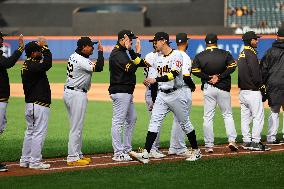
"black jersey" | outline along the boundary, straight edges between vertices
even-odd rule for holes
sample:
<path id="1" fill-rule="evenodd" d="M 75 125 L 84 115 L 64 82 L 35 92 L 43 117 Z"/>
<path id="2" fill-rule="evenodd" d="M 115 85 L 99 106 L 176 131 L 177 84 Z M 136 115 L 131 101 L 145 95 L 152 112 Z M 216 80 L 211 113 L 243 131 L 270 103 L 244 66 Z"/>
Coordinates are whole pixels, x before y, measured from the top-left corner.
<path id="1" fill-rule="evenodd" d="M 47 106 L 48 107 L 51 103 L 51 92 L 49 83 L 46 72 L 52 67 L 52 55 L 50 51 L 47 47 L 48 46 L 43 46 L 42 49 L 43 57 L 43 61 L 36 60 L 31 58 L 29 58 L 24 62 L 21 73 L 23 86 L 25 97 L 25 102 L 28 103 L 35 103 L 43 106 Z"/>
<path id="2" fill-rule="evenodd" d="M 192 66 L 192 74 L 200 78 L 201 78 L 202 84 L 202 89 L 203 89 L 204 84 L 209 82 L 208 81 L 212 78 L 209 77 L 213 75 L 218 75 L 219 79 L 221 80 L 215 84 L 210 84 L 217 88 L 229 92 L 231 88 L 231 78 L 230 74 L 234 72 L 237 66 L 235 61 L 230 53 L 230 52 L 220 49 L 219 49 L 215 46 L 211 46 L 213 47 L 208 47 L 203 51 L 195 56 Z"/>

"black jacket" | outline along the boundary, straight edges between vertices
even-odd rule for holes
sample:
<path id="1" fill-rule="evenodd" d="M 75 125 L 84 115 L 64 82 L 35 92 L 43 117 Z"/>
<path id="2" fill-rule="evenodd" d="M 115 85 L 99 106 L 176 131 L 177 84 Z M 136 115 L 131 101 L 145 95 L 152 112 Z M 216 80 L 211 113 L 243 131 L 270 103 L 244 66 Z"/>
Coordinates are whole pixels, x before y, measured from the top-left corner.
<path id="1" fill-rule="evenodd" d="M 284 40 L 277 40 L 275 41 L 274 41 L 271 48 L 267 50 L 266 54 L 264 56 L 261 61 L 261 66 L 263 83 L 264 83 L 267 89 L 268 98 L 268 102 L 270 106 L 277 105 L 284 105 Z"/>
<path id="2" fill-rule="evenodd" d="M 195 57 L 193 61 L 192 68 L 192 74 L 200 78 L 201 78 L 202 84 L 202 90 L 204 85 L 204 84 L 208 82 L 211 78 L 209 76 L 215 75 L 219 75 L 219 77 L 220 81 L 213 85 L 215 87 L 222 90 L 230 92 L 231 88 L 231 78 L 230 74 L 234 72 L 236 68 L 236 64 L 235 61 L 232 56 L 228 51 L 223 50 L 216 47 L 210 47 L 205 50 L 197 55 Z"/>
<path id="3" fill-rule="evenodd" d="M 4 57 L 3 55 L 3 51 L 0 51 L 0 102 L 7 102 L 10 96 L 10 90 L 9 79 L 7 71 L 9 68 L 13 67 L 20 57 L 21 56 L 24 49 L 20 47 L 8 58 Z"/>
<path id="4" fill-rule="evenodd" d="M 51 103 L 51 92 L 49 82 L 46 73 L 52 66 L 52 55 L 50 51 L 47 47 L 48 46 L 44 46 L 42 49 L 43 57 L 43 61 L 36 60 L 29 58 L 24 62 L 21 73 L 23 86 L 25 97 L 25 102 L 28 103 L 35 103 L 44 106 L 48 107 Z"/>
<path id="5" fill-rule="evenodd" d="M 256 51 L 251 47 L 249 46 L 245 46 L 243 51 L 240 54 L 237 62 L 238 68 L 238 87 L 242 90 L 249 90 L 258 91 L 262 85 L 261 71 L 260 69 L 259 60 L 258 60 Z"/>
<path id="6" fill-rule="evenodd" d="M 136 77 L 135 73 L 138 67 L 139 66 L 135 65 L 128 55 L 127 53 L 127 49 L 122 46 L 118 43 L 117 44 L 112 51 L 110 55 L 109 62 L 110 81 L 109 92 L 110 94 L 121 93 L 126 93 L 133 94 L 133 92 L 135 88 L 136 81 Z"/>

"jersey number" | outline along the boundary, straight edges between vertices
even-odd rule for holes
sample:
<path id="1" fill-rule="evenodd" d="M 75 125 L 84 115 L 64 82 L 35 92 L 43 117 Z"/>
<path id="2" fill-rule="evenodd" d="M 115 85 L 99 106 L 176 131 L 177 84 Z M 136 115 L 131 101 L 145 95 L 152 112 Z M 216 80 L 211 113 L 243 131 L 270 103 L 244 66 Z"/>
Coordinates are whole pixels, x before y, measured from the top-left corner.
<path id="1" fill-rule="evenodd" d="M 72 64 L 69 62 L 68 61 L 67 68 L 67 75 L 68 77 L 73 78 L 73 72 L 72 74 L 73 70 L 73 64 Z"/>

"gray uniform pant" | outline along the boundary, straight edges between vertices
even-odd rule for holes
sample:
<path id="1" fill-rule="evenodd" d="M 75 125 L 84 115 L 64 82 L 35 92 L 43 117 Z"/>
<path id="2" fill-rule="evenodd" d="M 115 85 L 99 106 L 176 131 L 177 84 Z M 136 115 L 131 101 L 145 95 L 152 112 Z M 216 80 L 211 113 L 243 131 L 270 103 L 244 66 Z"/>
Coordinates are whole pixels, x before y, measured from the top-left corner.
<path id="1" fill-rule="evenodd" d="M 124 93 L 118 93 L 114 94 L 111 94 L 110 96 L 113 102 L 113 107 L 112 128 L 111 132 L 112 136 L 112 144 L 114 151 L 114 156 L 118 156 L 125 153 L 125 154 L 129 153 L 132 149 L 132 137 L 133 131 L 137 118 L 135 109 L 133 101 L 133 96 L 132 94 Z M 122 140 L 122 131 L 123 133 L 123 143 Z"/>
<path id="2" fill-rule="evenodd" d="M 42 158 L 42 154 L 41 154 L 47 132 L 48 122 L 50 110 L 50 109 L 51 108 L 42 106 L 32 103 L 26 103 L 26 110 L 25 115 L 27 126 L 24 139 L 22 151 L 22 154 L 20 162 L 24 163 L 28 163 L 31 165 L 35 165 L 39 164 Z"/>
<path id="3" fill-rule="evenodd" d="M 204 131 L 204 135 L 205 147 L 213 147 L 214 145 L 213 121 L 215 113 L 216 106 L 217 104 L 220 108 L 224 120 L 226 131 L 227 136 L 229 142 L 235 142 L 237 135 L 233 118 L 231 104 L 231 99 L 230 92 L 225 91 L 208 84 L 204 84 L 204 115 L 203 119 L 204 119 L 203 127 Z"/>
<path id="4" fill-rule="evenodd" d="M 257 143 L 260 142 L 262 129 L 263 129 L 264 121 L 264 110 L 262 100 L 262 96 L 260 92 L 261 91 L 241 90 L 240 91 L 239 96 L 240 100 L 241 110 L 241 127 L 243 138 L 243 142 L 250 142 L 252 141 Z M 252 132 L 252 134 L 250 134 L 250 125 L 251 121 L 253 121 Z"/>
<path id="5" fill-rule="evenodd" d="M 184 153 L 187 149 L 185 141 L 185 134 L 180 125 L 175 115 L 174 117 L 171 134 L 170 146 L 169 151 L 172 151 L 178 154 L 180 154 Z M 190 127 L 193 127 L 191 122 L 190 121 L 190 114 L 192 103 L 192 93 L 189 87 L 183 87 L 183 90 L 188 99 L 188 108 L 189 116 L 188 114 Z"/>
<path id="6" fill-rule="evenodd" d="M 9 103 L 5 102 L 0 102 L 0 134 L 2 134 L 6 128 L 7 121 L 6 117 L 6 113 L 7 105 Z"/>
<path id="7" fill-rule="evenodd" d="M 183 89 L 179 89 L 175 91 L 167 94 L 160 91 L 159 91 L 153 108 L 150 122 L 149 126 L 148 131 L 156 133 L 159 133 L 160 129 L 161 129 L 162 123 L 166 115 L 171 111 L 172 111 L 175 116 L 176 117 L 179 124 L 183 131 L 187 134 L 194 130 L 192 126 L 189 121 L 189 116 L 188 106 L 189 100 L 185 93 Z"/>
<path id="8" fill-rule="evenodd" d="M 268 142 L 272 142 L 276 140 L 276 136 L 278 131 L 279 123 L 279 116 L 281 106 L 283 111 L 284 110 L 284 106 L 282 105 L 277 105 L 275 106 L 271 106 L 270 108 L 271 110 L 270 115 L 268 119 L 268 127 L 267 140 Z M 282 131 L 283 135 L 283 139 L 284 137 L 284 118 L 283 121 L 283 129 Z M 283 114 L 284 116 L 284 111 Z"/>
<path id="9" fill-rule="evenodd" d="M 68 153 L 67 162 L 77 161 L 78 160 L 83 157 L 83 154 L 81 150 L 82 146 L 82 133 L 85 115 L 88 101 L 87 97 L 87 93 L 86 93 L 79 91 L 67 89 L 65 89 L 63 98 L 67 109 L 69 118 L 70 126 L 69 138 L 68 147 Z"/>
<path id="10" fill-rule="evenodd" d="M 153 100 L 152 102 L 151 90 L 149 90 L 148 86 L 146 89 L 145 96 L 145 100 L 148 112 L 149 112 L 150 116 L 151 117 L 153 105 L 154 105 Z M 152 146 L 152 150 L 158 150 L 160 146 L 160 133 L 162 132 L 159 132 L 157 136 L 155 141 L 154 142 Z"/>

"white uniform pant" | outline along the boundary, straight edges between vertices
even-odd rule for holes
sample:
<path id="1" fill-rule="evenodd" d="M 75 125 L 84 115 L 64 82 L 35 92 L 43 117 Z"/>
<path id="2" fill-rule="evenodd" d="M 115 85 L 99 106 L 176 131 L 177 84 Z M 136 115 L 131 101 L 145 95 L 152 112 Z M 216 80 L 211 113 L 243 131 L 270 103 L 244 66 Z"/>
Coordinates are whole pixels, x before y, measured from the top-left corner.
<path id="1" fill-rule="evenodd" d="M 281 106 L 283 111 L 284 107 L 284 106 L 278 105 L 274 106 L 271 106 L 270 109 L 271 110 L 270 115 L 268 119 L 268 127 L 267 140 L 268 142 L 272 142 L 276 140 L 276 136 L 278 131 L 279 125 L 279 116 Z M 284 118 L 283 121 L 283 129 L 282 131 L 283 135 L 283 139 L 284 137 Z M 284 116 L 284 111 L 283 114 Z"/>
<path id="2" fill-rule="evenodd" d="M 148 112 L 149 112 L 151 118 L 151 115 L 154 103 L 153 104 L 151 93 L 151 89 L 150 91 L 149 87 L 146 88 L 145 96 L 145 100 Z M 156 138 L 156 139 L 153 144 L 152 149 L 153 150 L 158 150 L 160 147 L 160 133 L 162 132 L 159 132 Z"/>
<path id="3" fill-rule="evenodd" d="M 133 96 L 132 94 L 124 93 L 115 93 L 117 94 L 112 94 L 110 95 L 113 102 L 113 107 L 112 128 L 111 132 L 112 136 L 112 144 L 114 151 L 114 156 L 118 156 L 121 154 L 125 153 L 129 153 L 132 149 L 132 136 L 134 127 L 137 119 L 136 114 L 136 113 L 133 101 Z M 122 140 L 122 131 L 123 133 L 123 143 Z"/>
<path id="4" fill-rule="evenodd" d="M 50 110 L 50 109 L 51 108 L 42 106 L 32 103 L 26 103 L 26 110 L 25 115 L 27 126 L 24 139 L 22 151 L 22 154 L 20 162 L 27 163 L 31 165 L 35 165 L 39 164 L 42 158 L 42 150 L 47 132 L 48 122 Z"/>
<path id="5" fill-rule="evenodd" d="M 69 118 L 70 126 L 69 138 L 68 147 L 68 153 L 67 162 L 77 161 L 78 160 L 83 157 L 83 154 L 81 150 L 82 146 L 82 134 L 84 122 L 85 115 L 88 101 L 87 97 L 87 93 L 86 93 L 79 91 L 67 89 L 65 89 L 63 98 L 67 109 Z"/>
<path id="6" fill-rule="evenodd" d="M 204 84 L 204 115 L 203 119 L 204 119 L 203 127 L 204 131 L 204 135 L 205 147 L 213 147 L 214 145 L 213 119 L 214 119 L 215 112 L 216 106 L 217 105 L 219 106 L 224 120 L 226 132 L 228 139 L 229 142 L 235 142 L 237 135 L 233 118 L 232 110 L 231 105 L 231 99 L 230 92 L 225 91 L 208 84 Z"/>
<path id="7" fill-rule="evenodd" d="M 167 115 L 171 110 L 177 119 L 179 124 L 183 131 L 187 134 L 194 130 L 193 126 L 191 125 L 189 121 L 189 117 L 188 106 L 189 100 L 185 93 L 183 89 L 179 89 L 175 91 L 167 94 L 160 91 L 159 91 L 153 108 L 150 122 L 149 126 L 148 131 L 156 133 L 159 133 L 160 129 L 161 129 L 162 123 L 166 115 Z"/>
<path id="8" fill-rule="evenodd" d="M 184 153 L 187 149 L 185 141 L 185 134 L 180 125 L 175 115 L 174 117 L 171 134 L 170 146 L 169 151 L 172 151 L 178 153 L 176 154 L 180 154 Z M 192 103 L 192 94 L 191 89 L 187 87 L 183 87 L 184 92 L 187 97 L 189 101 L 188 102 L 189 120 L 189 124 L 193 127 L 191 122 L 190 121 L 190 114 Z"/>
<path id="9" fill-rule="evenodd" d="M 7 104 L 9 103 L 5 102 L 0 102 L 0 134 L 2 134 L 6 128 L 7 123 L 6 114 Z"/>
<path id="10" fill-rule="evenodd" d="M 239 96 L 241 108 L 241 129 L 243 137 L 243 142 L 250 142 L 252 141 L 257 143 L 260 142 L 261 138 L 261 133 L 263 128 L 264 122 L 264 110 L 262 100 L 262 96 L 260 92 L 261 91 L 244 90 L 240 90 Z M 251 121 L 253 121 L 252 132 L 252 134 L 250 134 L 250 125 Z"/>

